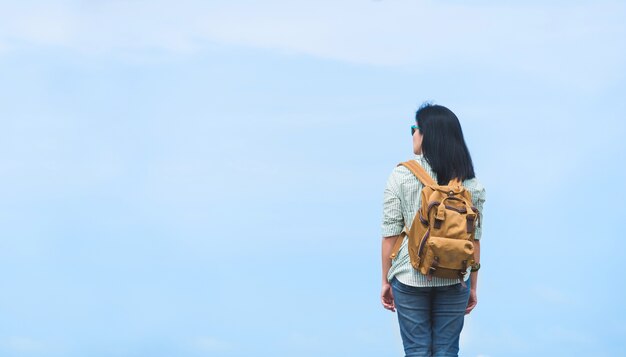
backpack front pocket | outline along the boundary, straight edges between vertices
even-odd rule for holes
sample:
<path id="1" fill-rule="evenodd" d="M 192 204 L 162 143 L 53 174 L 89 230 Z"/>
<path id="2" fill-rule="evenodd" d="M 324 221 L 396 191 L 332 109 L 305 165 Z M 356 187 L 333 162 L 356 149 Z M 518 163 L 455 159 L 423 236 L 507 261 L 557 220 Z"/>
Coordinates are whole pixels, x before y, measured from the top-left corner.
<path id="1" fill-rule="evenodd" d="M 423 266 L 425 270 L 433 273 L 439 268 L 458 270 L 466 270 L 473 262 L 474 245 L 471 241 L 463 239 L 456 239 L 441 237 L 431 236 L 426 243 L 426 249 L 423 262 Z"/>

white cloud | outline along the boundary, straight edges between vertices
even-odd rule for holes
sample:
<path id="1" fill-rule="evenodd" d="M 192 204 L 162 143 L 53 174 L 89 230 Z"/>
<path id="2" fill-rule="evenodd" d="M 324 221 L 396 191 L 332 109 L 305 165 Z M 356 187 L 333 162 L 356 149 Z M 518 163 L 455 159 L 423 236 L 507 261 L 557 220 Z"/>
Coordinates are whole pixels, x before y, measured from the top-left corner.
<path id="1" fill-rule="evenodd" d="M 465 64 L 490 68 L 510 68 L 572 82 L 577 77 L 600 84 L 615 77 L 626 61 L 626 46 L 622 40 L 626 35 L 626 27 L 621 19 L 626 13 L 626 5 L 609 1 L 593 4 L 563 4 L 559 5 L 525 4 L 468 5 L 427 1 L 364 1 L 360 0 L 301 2 L 278 0 L 259 2 L 240 1 L 235 3 L 223 1 L 205 2 L 190 0 L 173 3 L 162 1 L 105 1 L 85 3 L 63 2 L 55 4 L 36 2 L 0 5 L 0 40 L 18 47 L 20 43 L 48 46 L 59 46 L 92 53 L 130 53 L 134 51 L 153 50 L 189 54 L 215 43 L 271 49 L 286 53 L 303 54 L 335 60 L 372 65 L 440 66 Z"/>
<path id="2" fill-rule="evenodd" d="M 548 340 L 552 342 L 573 343 L 580 345 L 587 345 L 591 346 L 598 345 L 599 341 L 592 330 L 585 330 L 577 329 L 576 327 L 568 326 L 552 325 L 554 326 L 544 326 L 539 337 Z"/>
<path id="3" fill-rule="evenodd" d="M 290 346 L 294 346 L 301 350 L 306 350 L 320 346 L 320 341 L 319 337 L 314 335 L 295 331 L 289 334 L 287 338 L 287 342 Z"/>
<path id="4" fill-rule="evenodd" d="M 551 286 L 543 285 L 537 285 L 532 288 L 532 295 L 537 297 L 543 302 L 561 306 L 564 305 L 570 305 L 574 303 L 572 297 L 562 291 Z"/>
<path id="5" fill-rule="evenodd" d="M 192 347 L 196 350 L 203 352 L 222 352 L 230 350 L 232 346 L 224 341 L 208 336 L 203 336 L 205 337 L 200 337 L 196 339 L 192 342 Z"/>
<path id="6" fill-rule="evenodd" d="M 0 347 L 5 350 L 13 352 L 22 353 L 26 353 L 39 352 L 44 351 L 44 344 L 40 341 L 37 340 L 30 337 L 22 336 L 12 336 L 0 340 Z"/>
<path id="7" fill-rule="evenodd" d="M 58 46 L 69 45 L 68 40 L 80 29 L 74 21 L 75 14 L 67 9 L 51 4 L 38 4 L 28 11 L 19 8 L 15 9 L 18 13 L 16 17 L 6 15 L 12 14 L 12 11 L 7 13 L 3 11 L 5 15 L 3 21 L 8 30 L 3 36 L 9 40 L 26 41 L 37 45 Z"/>

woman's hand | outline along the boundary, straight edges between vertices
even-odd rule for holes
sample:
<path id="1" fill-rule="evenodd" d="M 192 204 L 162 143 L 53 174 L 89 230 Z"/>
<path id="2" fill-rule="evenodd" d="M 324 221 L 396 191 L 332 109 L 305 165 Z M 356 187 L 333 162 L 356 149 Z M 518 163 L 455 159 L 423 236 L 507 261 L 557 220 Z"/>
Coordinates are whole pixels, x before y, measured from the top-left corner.
<path id="1" fill-rule="evenodd" d="M 470 294 L 467 306 L 465 312 L 466 315 L 470 313 L 475 307 L 477 304 L 477 298 L 476 289 L 472 288 L 470 288 Z"/>
<path id="2" fill-rule="evenodd" d="M 384 308 L 393 312 L 395 312 L 395 305 L 392 291 L 391 284 L 387 282 L 385 282 L 382 286 L 381 297 L 381 301 Z"/>

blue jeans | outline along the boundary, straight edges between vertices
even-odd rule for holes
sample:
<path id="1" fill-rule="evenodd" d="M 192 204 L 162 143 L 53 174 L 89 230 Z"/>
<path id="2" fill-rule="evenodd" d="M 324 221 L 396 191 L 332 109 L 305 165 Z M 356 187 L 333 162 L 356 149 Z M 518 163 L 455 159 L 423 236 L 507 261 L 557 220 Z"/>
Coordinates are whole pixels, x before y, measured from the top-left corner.
<path id="1" fill-rule="evenodd" d="M 459 284 L 441 287 L 414 287 L 403 284 L 394 278 L 391 284 L 406 357 L 458 357 L 459 345 L 459 338 L 464 322 L 465 309 L 468 302 L 470 285 L 468 279 L 466 288 Z"/>

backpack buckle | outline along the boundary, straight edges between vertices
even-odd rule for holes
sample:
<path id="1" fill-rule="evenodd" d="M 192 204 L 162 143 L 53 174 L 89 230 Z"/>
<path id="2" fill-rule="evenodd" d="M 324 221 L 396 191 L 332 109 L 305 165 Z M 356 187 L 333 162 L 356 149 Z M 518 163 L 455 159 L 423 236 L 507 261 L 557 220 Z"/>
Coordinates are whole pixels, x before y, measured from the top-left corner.
<path id="1" fill-rule="evenodd" d="M 433 262 L 432 262 L 427 275 L 427 280 L 429 283 L 432 279 L 432 276 L 437 269 L 436 267 L 438 267 L 439 263 L 439 257 L 437 256 L 435 256 Z"/>

